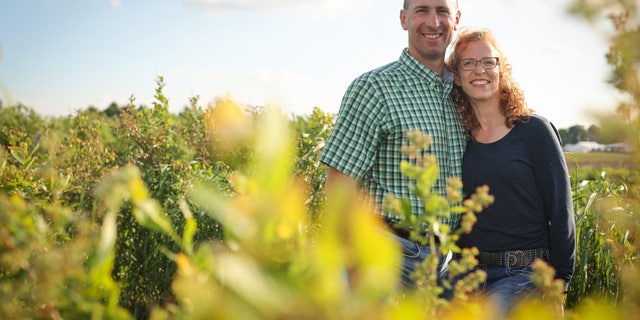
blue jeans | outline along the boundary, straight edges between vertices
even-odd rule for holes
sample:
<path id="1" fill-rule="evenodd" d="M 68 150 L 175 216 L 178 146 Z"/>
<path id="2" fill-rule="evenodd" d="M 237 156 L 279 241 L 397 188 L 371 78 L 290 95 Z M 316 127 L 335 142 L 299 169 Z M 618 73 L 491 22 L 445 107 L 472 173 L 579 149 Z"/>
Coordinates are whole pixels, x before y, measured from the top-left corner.
<path id="1" fill-rule="evenodd" d="M 536 292 L 536 288 L 529 278 L 532 272 L 532 267 L 484 266 L 475 268 L 486 271 L 487 277 L 486 282 L 480 286 L 480 292 L 487 295 L 488 301 L 495 309 L 499 318 L 506 318 L 518 303 L 528 298 Z"/>
<path id="2" fill-rule="evenodd" d="M 401 245 L 402 251 L 402 265 L 400 266 L 401 280 L 401 285 L 403 289 L 416 289 L 416 282 L 410 277 L 415 271 L 417 266 L 424 261 L 431 252 L 431 249 L 429 245 L 422 245 L 396 235 L 392 234 L 395 240 Z M 445 264 L 445 259 L 441 257 L 438 268 L 439 274 L 438 279 L 441 279 L 444 275 L 446 271 Z"/>

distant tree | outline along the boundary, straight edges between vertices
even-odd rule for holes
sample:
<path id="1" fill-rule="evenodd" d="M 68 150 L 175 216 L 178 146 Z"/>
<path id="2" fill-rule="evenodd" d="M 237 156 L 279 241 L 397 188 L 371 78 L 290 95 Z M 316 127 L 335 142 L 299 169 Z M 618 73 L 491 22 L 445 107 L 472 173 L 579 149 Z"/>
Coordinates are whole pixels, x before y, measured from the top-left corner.
<path id="1" fill-rule="evenodd" d="M 566 132 L 564 138 L 561 133 L 561 139 L 562 137 L 564 143 L 567 144 L 574 144 L 581 141 L 585 141 L 587 138 L 587 132 L 584 127 L 585 126 L 579 125 L 574 125 L 569 128 Z"/>
<path id="2" fill-rule="evenodd" d="M 19 103 L 18 105 L 8 107 L 0 106 L 0 131 L 1 131 L 10 136 L 9 131 L 12 130 L 16 130 L 17 136 L 21 136 L 26 137 L 34 135 L 45 127 L 45 121 L 36 113 L 34 109 Z M 16 141 L 12 141 L 12 143 L 16 143 Z"/>
<path id="3" fill-rule="evenodd" d="M 593 141 L 600 142 L 600 127 L 599 127 L 596 125 L 591 125 L 587 130 L 587 141 Z"/>
<path id="4" fill-rule="evenodd" d="M 106 116 L 111 117 L 118 116 L 120 113 L 121 108 L 114 102 L 112 102 L 103 112 Z"/>
<path id="5" fill-rule="evenodd" d="M 563 144 L 564 145 L 570 143 L 569 140 L 569 134 L 567 129 L 558 129 L 558 132 L 560 137 Z"/>

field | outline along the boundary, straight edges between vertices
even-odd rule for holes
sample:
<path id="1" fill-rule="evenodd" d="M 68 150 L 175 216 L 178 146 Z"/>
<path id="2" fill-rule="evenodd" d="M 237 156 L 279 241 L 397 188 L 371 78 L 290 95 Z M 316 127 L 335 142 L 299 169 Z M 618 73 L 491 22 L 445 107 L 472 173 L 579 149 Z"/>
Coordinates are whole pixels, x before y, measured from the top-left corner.
<path id="1" fill-rule="evenodd" d="M 333 116 L 316 109 L 311 115 L 292 119 L 259 110 L 243 111 L 232 101 L 222 99 L 204 109 L 196 101 L 177 116 L 169 113 L 160 83 L 153 108 L 127 107 L 113 115 L 87 110 L 69 118 L 45 119 L 24 107 L 0 107 L 0 195 L 0 301 L 0 319 L 409 319 L 488 319 L 486 306 L 471 301 L 464 290 L 478 281 L 455 285 L 462 291 L 452 304 L 439 300 L 433 270 L 424 270 L 425 285 L 415 293 L 401 298 L 389 296 L 394 290 L 395 246 L 375 231 L 378 221 L 363 208 L 349 208 L 348 214 L 324 206 L 324 184 L 326 175 L 317 158 L 333 125 Z M 583 319 L 603 311 L 612 319 L 630 318 L 640 308 L 640 274 L 638 256 L 637 172 L 624 167 L 632 162 L 629 155 L 608 153 L 567 154 L 570 172 L 580 177 L 573 185 L 578 247 L 577 266 L 567 296 L 552 282 L 553 270 L 542 269 L 538 280 L 548 299 L 564 299 L 569 319 Z M 558 319 L 557 313 L 534 303 L 512 319 Z M 345 267 L 360 270 L 358 282 L 346 283 Z M 483 203 L 464 204 L 457 212 L 481 210 Z M 415 177 L 437 172 L 431 168 L 414 168 Z M 455 198 L 434 201 L 432 208 L 458 202 Z"/>
<path id="2" fill-rule="evenodd" d="M 570 172 L 577 168 L 584 169 L 605 169 L 609 168 L 614 169 L 629 168 L 632 163 L 632 155 L 625 153 L 597 152 L 579 153 L 565 152 L 565 155 Z"/>

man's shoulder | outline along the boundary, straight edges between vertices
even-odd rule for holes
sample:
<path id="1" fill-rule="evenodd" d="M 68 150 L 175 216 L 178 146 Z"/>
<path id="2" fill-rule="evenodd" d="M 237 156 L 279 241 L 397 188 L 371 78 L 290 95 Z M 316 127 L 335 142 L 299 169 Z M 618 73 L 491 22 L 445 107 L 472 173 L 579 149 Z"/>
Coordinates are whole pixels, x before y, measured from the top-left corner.
<path id="1" fill-rule="evenodd" d="M 399 61 L 394 61 L 366 72 L 357 77 L 356 79 L 366 81 L 373 81 L 391 79 L 396 77 L 400 74 L 404 73 L 402 65 Z"/>

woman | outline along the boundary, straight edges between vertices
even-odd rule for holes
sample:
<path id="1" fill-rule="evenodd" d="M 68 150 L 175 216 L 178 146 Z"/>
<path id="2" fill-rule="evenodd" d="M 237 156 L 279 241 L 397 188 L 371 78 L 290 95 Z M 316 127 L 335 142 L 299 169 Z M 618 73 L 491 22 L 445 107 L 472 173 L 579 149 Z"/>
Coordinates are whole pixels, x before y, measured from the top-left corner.
<path id="1" fill-rule="evenodd" d="M 484 29 L 466 29 L 459 32 L 457 39 L 452 45 L 452 51 L 447 63 L 455 76 L 452 96 L 460 109 L 468 140 L 463 161 L 462 175 L 465 195 L 473 194 L 478 186 L 488 185 L 496 202 L 477 215 L 478 219 L 471 232 L 462 236 L 457 244 L 461 247 L 476 247 L 480 250 L 478 267 L 487 273 L 487 279 L 481 289 L 486 292 L 502 316 L 506 316 L 517 303 L 536 290 L 529 277 L 532 271 L 530 264 L 536 259 L 542 259 L 556 269 L 556 278 L 564 280 L 566 289 L 574 271 L 576 251 L 575 246 L 575 226 L 569 177 L 558 134 L 554 126 L 546 119 L 533 113 L 526 105 L 523 92 L 511 76 L 511 67 L 502 53 L 495 37 L 491 31 Z"/>

